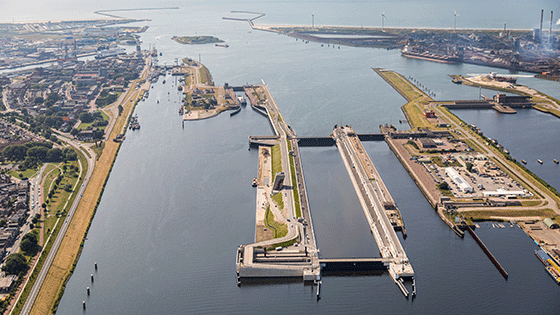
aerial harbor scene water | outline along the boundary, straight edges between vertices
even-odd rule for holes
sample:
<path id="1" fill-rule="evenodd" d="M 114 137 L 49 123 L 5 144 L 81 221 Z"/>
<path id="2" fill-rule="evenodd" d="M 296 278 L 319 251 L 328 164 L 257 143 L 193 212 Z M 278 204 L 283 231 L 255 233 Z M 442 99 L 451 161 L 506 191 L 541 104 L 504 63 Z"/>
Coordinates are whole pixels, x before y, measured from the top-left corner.
<path id="1" fill-rule="evenodd" d="M 555 1 L 505 2 L 438 0 L 388 2 L 382 1 L 144 1 L 8 0 L 0 3 L 0 169 L 0 304 L 3 314 L 372 314 L 432 314 L 557 313 L 560 308 L 560 118 L 560 8 Z"/>

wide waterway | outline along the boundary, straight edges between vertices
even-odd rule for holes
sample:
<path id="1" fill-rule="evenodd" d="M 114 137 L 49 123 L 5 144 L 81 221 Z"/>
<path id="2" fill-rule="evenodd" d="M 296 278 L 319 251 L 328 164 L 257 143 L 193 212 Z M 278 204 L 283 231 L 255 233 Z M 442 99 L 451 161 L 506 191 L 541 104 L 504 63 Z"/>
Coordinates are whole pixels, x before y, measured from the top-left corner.
<path id="1" fill-rule="evenodd" d="M 84 246 L 84 250 L 60 304 L 58 314 L 82 314 L 82 300 L 86 300 L 88 314 L 227 314 L 291 313 L 338 314 L 342 313 L 425 314 L 553 313 L 560 309 L 559 290 L 533 253 L 536 246 L 519 228 L 493 229 L 486 223 L 477 232 L 510 275 L 506 282 L 469 235 L 461 240 L 441 221 L 384 142 L 363 143 L 403 214 L 409 238 L 402 242 L 416 273 L 418 298 L 407 301 L 386 274 L 380 276 L 324 277 L 321 301 L 316 302 L 313 287 L 297 283 L 279 283 L 236 287 L 235 248 L 254 240 L 255 191 L 250 184 L 257 171 L 257 150 L 248 150 L 248 136 L 273 133 L 266 119 L 247 108 L 232 118 L 226 113 L 212 119 L 187 123 L 181 129 L 177 88 L 169 77 L 166 84 L 156 83 L 147 101 L 138 103 L 137 111 L 142 130 L 127 133 Z M 398 51 L 343 47 L 334 49 L 267 32 L 251 31 L 247 23 L 221 20 L 231 10 L 252 10 L 268 14 L 256 23 L 308 23 L 314 11 L 317 24 L 373 25 L 371 20 L 384 11 L 391 23 L 407 26 L 450 26 L 453 7 L 457 8 L 463 27 L 502 27 L 505 20 L 518 29 L 535 27 L 526 13 L 534 9 L 537 23 L 540 14 L 535 8 L 549 8 L 552 2 L 520 4 L 516 7 L 457 1 L 399 2 L 299 2 L 296 14 L 291 1 L 257 3 L 192 1 L 179 10 L 127 12 L 127 17 L 152 19 L 149 30 L 142 35 L 143 49 L 155 44 L 163 54 L 159 63 L 173 64 L 176 58 L 201 58 L 217 84 L 259 83 L 264 78 L 287 122 L 302 136 L 327 136 L 335 124 L 350 124 L 357 132 L 378 132 L 378 124 L 391 123 L 404 130 L 408 125 L 398 123 L 404 99 L 370 69 L 381 66 L 415 78 L 436 93 L 436 99 L 475 99 L 479 89 L 452 84 L 446 74 L 499 72 L 504 70 L 468 65 L 449 65 L 403 58 Z M 378 256 L 376 246 L 337 149 L 333 148 L 302 148 L 301 153 L 318 244 L 324 257 Z M 80 17 L 91 17 L 94 9 L 154 5 L 148 2 L 103 1 L 83 3 L 75 8 L 65 7 Z M 213 45 L 188 46 L 174 43 L 172 35 L 215 35 L 231 46 L 222 49 Z M 504 118 L 491 113 L 480 114 L 465 112 L 465 120 L 482 126 L 487 135 L 493 133 L 482 121 L 488 119 L 488 126 L 498 126 L 499 120 L 527 117 L 522 113 Z M 518 127 L 547 154 L 557 155 L 560 146 L 552 146 L 533 125 L 520 123 Z M 518 134 L 505 132 L 494 135 L 516 155 Z M 542 85 L 544 93 L 552 93 L 557 84 L 524 77 L 519 83 Z M 8 20 L 15 14 L 9 1 L 2 19 Z M 64 14 L 51 9 L 52 20 Z M 174 6 L 179 3 L 167 0 L 161 6 Z M 89 274 L 95 273 L 95 283 L 91 284 Z M 92 287 L 89 298 L 86 294 L 86 286 Z M 30 8 L 29 14 L 42 14 Z M 495 92 L 482 90 L 486 96 Z"/>

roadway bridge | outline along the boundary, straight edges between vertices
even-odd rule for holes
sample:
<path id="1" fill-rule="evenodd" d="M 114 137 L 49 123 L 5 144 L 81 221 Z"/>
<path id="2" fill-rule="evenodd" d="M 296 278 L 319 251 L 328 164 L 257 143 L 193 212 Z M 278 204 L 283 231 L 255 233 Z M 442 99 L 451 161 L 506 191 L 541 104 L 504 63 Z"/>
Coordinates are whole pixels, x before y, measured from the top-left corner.
<path id="1" fill-rule="evenodd" d="M 320 258 L 319 263 L 321 267 L 321 271 L 327 272 L 346 271 L 386 271 L 390 262 L 392 262 L 392 259 L 378 258 Z"/>
<path id="2" fill-rule="evenodd" d="M 335 139 L 331 136 L 332 137 L 297 137 L 299 146 L 303 147 L 326 146 L 334 146 L 336 143 Z M 362 141 L 385 141 L 385 135 L 381 133 L 382 134 L 357 134 L 358 138 Z"/>
<path id="3" fill-rule="evenodd" d="M 381 133 L 382 134 L 357 134 L 358 137 L 360 141 L 384 141 L 385 139 L 385 135 Z"/>
<path id="4" fill-rule="evenodd" d="M 302 147 L 324 146 L 334 146 L 336 142 L 335 141 L 332 137 L 298 137 L 298 145 Z"/>
<path id="5" fill-rule="evenodd" d="M 367 219 L 372 233 L 375 239 L 382 258 L 388 261 L 387 267 L 392 279 L 399 287 L 405 296 L 409 297 L 409 293 L 403 281 L 412 281 L 412 295 L 415 296 L 414 271 L 392 225 L 383 204 L 391 200 L 389 194 L 376 170 L 372 171 L 374 167 L 363 147 L 358 137 L 351 127 L 335 127 L 333 135 L 342 158 L 347 169 Z"/>

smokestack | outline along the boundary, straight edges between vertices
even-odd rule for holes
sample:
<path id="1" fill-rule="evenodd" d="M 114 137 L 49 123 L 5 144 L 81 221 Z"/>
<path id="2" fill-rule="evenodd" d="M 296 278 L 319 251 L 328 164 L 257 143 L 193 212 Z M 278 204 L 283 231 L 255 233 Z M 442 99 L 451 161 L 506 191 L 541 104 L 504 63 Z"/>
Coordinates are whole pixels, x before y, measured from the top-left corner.
<path id="1" fill-rule="evenodd" d="M 551 43 L 552 39 L 552 31 L 553 15 L 553 11 L 551 11 L 550 22 L 549 36 L 548 40 L 549 44 Z"/>
<path id="2" fill-rule="evenodd" d="M 541 10 L 540 26 L 540 33 L 542 36 L 543 21 L 543 19 L 544 9 Z"/>

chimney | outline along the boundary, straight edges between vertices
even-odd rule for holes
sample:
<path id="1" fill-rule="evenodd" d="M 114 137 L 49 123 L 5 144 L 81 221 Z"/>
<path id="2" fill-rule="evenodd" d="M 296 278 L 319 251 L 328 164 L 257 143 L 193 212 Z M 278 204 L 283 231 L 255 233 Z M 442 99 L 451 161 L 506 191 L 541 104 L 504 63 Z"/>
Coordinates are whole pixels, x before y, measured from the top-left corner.
<path id="1" fill-rule="evenodd" d="M 553 11 L 551 11 L 550 22 L 549 37 L 548 39 L 549 45 L 552 41 L 552 32 L 553 16 Z"/>
<path id="2" fill-rule="evenodd" d="M 540 26 L 540 35 L 542 35 L 543 21 L 543 19 L 544 9 L 541 10 Z"/>

